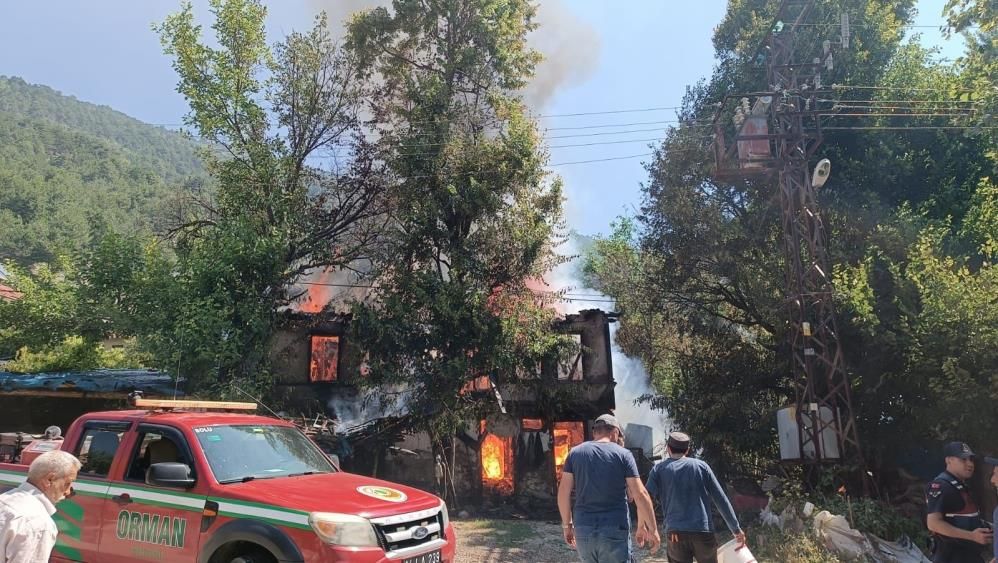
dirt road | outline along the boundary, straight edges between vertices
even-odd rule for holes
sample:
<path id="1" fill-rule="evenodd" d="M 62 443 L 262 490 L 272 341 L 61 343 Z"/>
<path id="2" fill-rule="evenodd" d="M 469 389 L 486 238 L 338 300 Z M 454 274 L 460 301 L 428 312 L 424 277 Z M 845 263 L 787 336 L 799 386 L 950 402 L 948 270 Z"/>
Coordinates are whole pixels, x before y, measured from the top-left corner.
<path id="1" fill-rule="evenodd" d="M 563 541 L 559 524 L 555 522 L 546 522 L 519 520 L 454 520 L 454 525 L 458 538 L 458 549 L 456 563 L 565 563 L 578 561 L 574 552 Z M 637 550 L 638 560 L 647 563 L 666 563 L 664 551 L 660 550 L 655 556 L 649 556 L 645 550 Z"/>

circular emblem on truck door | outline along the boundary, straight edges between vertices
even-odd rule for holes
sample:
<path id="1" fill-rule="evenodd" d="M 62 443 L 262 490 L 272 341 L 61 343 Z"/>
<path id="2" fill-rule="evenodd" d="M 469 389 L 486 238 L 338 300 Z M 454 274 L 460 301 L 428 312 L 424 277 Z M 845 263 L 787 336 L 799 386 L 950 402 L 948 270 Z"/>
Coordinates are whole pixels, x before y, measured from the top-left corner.
<path id="1" fill-rule="evenodd" d="M 421 526 L 416 528 L 412 532 L 412 538 L 417 540 L 421 540 L 425 538 L 429 534 L 429 530 L 425 527 Z"/>
<path id="2" fill-rule="evenodd" d="M 405 502 L 407 499 L 407 495 L 400 491 L 392 488 L 380 486 L 362 486 L 357 488 L 358 492 L 367 496 L 378 499 L 398 503 Z"/>

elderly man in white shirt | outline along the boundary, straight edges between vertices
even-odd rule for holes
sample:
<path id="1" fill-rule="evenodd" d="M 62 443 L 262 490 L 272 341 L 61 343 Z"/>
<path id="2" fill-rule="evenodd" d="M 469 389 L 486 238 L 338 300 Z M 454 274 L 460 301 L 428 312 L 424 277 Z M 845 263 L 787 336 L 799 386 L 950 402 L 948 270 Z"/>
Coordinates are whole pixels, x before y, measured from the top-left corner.
<path id="1" fill-rule="evenodd" d="M 0 495 L 0 563 L 35 563 L 48 561 L 56 540 L 58 532 L 52 516 L 56 511 L 55 504 L 71 494 L 71 488 L 81 466 L 79 460 L 70 453 L 58 450 L 45 453 L 36 458 L 29 467 L 27 481 L 18 487 Z"/>

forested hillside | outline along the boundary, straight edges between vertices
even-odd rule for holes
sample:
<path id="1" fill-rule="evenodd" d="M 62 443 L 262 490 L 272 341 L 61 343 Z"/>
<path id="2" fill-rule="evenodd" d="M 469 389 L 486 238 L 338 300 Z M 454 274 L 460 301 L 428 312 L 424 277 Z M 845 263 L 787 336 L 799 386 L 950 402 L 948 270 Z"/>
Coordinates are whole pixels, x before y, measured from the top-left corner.
<path id="1" fill-rule="evenodd" d="M 79 101 L 43 86 L 31 85 L 18 78 L 0 77 L 0 259 L 9 259 L 23 265 L 49 261 L 57 254 L 74 250 L 87 240 L 93 222 L 104 222 L 126 232 L 151 229 L 155 218 L 163 219 L 163 206 L 176 197 L 186 182 L 203 175 L 195 143 L 177 133 L 148 125 L 108 108 Z"/>

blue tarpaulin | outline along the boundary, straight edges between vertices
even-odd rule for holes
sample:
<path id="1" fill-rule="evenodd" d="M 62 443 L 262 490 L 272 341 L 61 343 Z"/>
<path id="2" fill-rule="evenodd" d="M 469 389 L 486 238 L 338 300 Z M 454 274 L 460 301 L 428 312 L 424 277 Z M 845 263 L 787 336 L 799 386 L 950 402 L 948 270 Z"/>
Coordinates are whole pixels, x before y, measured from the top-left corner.
<path id="1" fill-rule="evenodd" d="M 27 374 L 18 374 L 0 371 L 0 394 L 31 394 L 32 391 L 45 393 L 74 395 L 79 394 L 119 394 L 123 397 L 133 391 L 141 391 L 147 395 L 173 396 L 175 392 L 179 396 L 183 395 L 181 389 L 183 380 L 178 387 L 170 373 L 155 370 L 133 369 L 103 369 L 88 371 Z"/>

